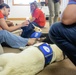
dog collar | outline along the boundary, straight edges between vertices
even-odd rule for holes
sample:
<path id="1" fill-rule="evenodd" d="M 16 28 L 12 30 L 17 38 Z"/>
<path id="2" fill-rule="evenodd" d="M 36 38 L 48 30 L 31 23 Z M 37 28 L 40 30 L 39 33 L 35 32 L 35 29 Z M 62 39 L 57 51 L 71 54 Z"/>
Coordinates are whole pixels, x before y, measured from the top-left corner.
<path id="1" fill-rule="evenodd" d="M 53 54 L 53 51 L 51 47 L 49 47 L 51 46 L 46 43 L 44 43 L 38 46 L 39 50 L 43 53 L 45 60 L 45 66 L 49 64 L 51 62 Z"/>

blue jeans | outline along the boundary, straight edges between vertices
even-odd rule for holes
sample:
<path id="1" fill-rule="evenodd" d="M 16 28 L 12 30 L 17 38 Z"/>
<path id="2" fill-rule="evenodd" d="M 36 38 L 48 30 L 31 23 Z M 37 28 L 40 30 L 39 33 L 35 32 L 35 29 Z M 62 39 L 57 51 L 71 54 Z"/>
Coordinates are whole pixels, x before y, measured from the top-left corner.
<path id="1" fill-rule="evenodd" d="M 17 36 L 5 30 L 0 30 L 0 44 L 4 42 L 8 44 L 10 46 L 14 48 L 16 48 L 25 47 L 27 44 L 28 43 L 28 39 L 20 37 L 21 36 Z"/>
<path id="2" fill-rule="evenodd" d="M 76 64 L 76 24 L 70 25 L 67 26 L 63 24 L 60 22 L 56 23 L 55 23 L 50 27 L 49 34 L 50 40 L 51 40 L 63 51 L 74 64 L 75 66 Z"/>
<path id="3" fill-rule="evenodd" d="M 34 31 L 34 26 L 31 24 L 33 24 L 38 27 L 40 28 L 44 28 L 42 27 L 40 27 L 37 23 L 33 22 L 31 23 L 27 26 L 21 28 L 23 31 L 21 35 L 22 37 L 26 38 L 30 38 L 31 35 Z"/>

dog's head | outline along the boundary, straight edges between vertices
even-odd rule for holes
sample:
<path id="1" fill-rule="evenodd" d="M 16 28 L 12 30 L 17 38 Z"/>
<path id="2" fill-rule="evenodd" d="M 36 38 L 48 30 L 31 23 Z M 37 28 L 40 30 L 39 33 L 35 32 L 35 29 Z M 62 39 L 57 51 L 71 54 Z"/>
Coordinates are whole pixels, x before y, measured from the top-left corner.
<path id="1" fill-rule="evenodd" d="M 34 29 L 36 32 L 42 32 L 41 28 L 35 26 Z"/>

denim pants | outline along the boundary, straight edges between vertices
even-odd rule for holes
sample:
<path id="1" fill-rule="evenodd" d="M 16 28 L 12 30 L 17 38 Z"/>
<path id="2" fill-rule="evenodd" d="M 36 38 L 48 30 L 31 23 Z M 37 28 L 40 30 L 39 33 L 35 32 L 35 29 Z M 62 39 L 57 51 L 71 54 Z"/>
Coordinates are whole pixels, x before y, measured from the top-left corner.
<path id="1" fill-rule="evenodd" d="M 50 27 L 49 34 L 50 40 L 51 40 L 63 51 L 74 64 L 75 66 L 76 64 L 76 23 L 72 25 L 68 25 L 68 26 L 65 25 L 60 22 L 56 23 L 55 23 Z"/>
<path id="2" fill-rule="evenodd" d="M 30 35 L 34 32 L 34 28 L 33 24 L 38 27 L 40 28 L 44 28 L 42 27 L 40 27 L 37 23 L 33 22 L 31 23 L 27 26 L 21 28 L 23 31 L 21 35 L 21 37 L 28 38 L 30 38 Z"/>
<path id="3" fill-rule="evenodd" d="M 58 21 L 59 12 L 60 8 L 60 6 L 59 2 L 56 2 L 55 4 L 54 0 L 48 0 L 48 4 L 49 12 L 49 23 L 50 25 Z"/>
<path id="4" fill-rule="evenodd" d="M 9 32 L 5 30 L 0 30 L 0 44 L 4 42 L 8 44 L 10 46 L 14 48 L 26 47 L 25 46 L 27 45 L 28 41 L 28 39 L 27 38 L 23 38 L 19 36 L 16 36 L 16 35 Z"/>

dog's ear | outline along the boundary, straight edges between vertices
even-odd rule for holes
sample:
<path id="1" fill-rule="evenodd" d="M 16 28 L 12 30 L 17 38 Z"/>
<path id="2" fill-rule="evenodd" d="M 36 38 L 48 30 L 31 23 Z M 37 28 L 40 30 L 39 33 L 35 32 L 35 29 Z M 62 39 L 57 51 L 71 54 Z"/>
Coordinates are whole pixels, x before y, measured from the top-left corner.
<path id="1" fill-rule="evenodd" d="M 37 32 L 42 32 L 41 28 L 40 28 L 36 26 L 35 26 L 34 30 Z"/>

